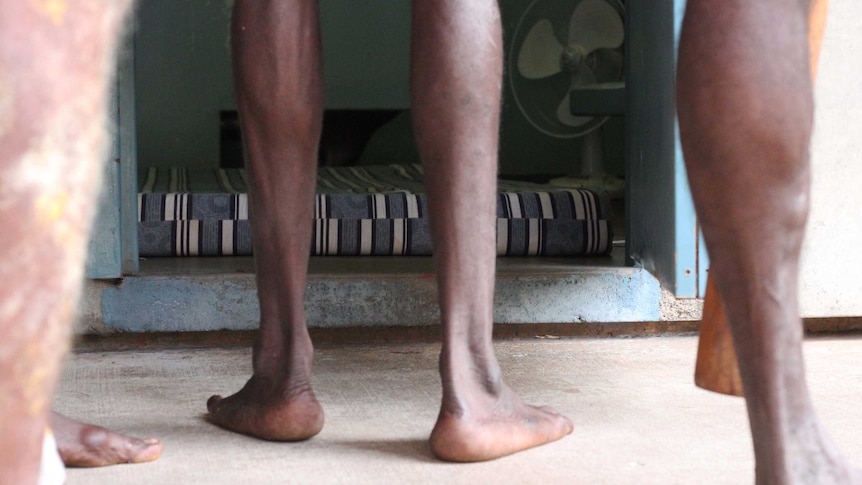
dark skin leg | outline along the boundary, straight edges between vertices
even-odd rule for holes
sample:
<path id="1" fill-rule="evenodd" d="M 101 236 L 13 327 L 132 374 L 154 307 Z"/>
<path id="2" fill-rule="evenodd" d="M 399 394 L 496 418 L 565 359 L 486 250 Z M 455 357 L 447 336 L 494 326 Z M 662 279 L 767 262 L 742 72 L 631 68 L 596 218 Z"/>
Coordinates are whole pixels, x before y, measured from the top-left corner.
<path id="1" fill-rule="evenodd" d="M 208 402 L 209 419 L 223 428 L 269 440 L 290 441 L 307 439 L 318 433 L 324 424 L 324 413 L 311 388 L 313 347 L 307 331 L 303 303 L 311 239 L 317 151 L 321 128 L 323 105 L 322 74 L 316 0 L 263 1 L 239 0 L 235 3 L 232 21 L 232 40 L 235 84 L 240 118 L 245 139 L 245 153 L 250 185 L 250 202 L 259 299 L 261 311 L 260 338 L 254 349 L 253 376 L 239 392 L 227 398 L 213 395 Z"/>
<path id="2" fill-rule="evenodd" d="M 4 229 L 0 234 L 0 426 L 0 483 L 28 484 L 37 482 L 43 436 L 49 421 L 49 407 L 62 360 L 68 345 L 69 330 L 82 279 L 86 241 L 98 187 L 105 142 L 107 84 L 113 61 L 113 47 L 129 2 L 110 0 L 70 0 L 66 2 L 25 2 L 6 0 L 0 1 L 0 194 L 0 216 Z"/>
<path id="3" fill-rule="evenodd" d="M 809 141 L 812 127 L 813 107 L 807 38 L 808 2 L 795 0 L 689 0 L 680 44 L 678 89 L 680 129 L 692 191 L 711 257 L 711 272 L 723 295 L 738 357 L 751 426 L 756 462 L 757 484 L 805 484 L 862 483 L 862 475 L 849 464 L 830 441 L 814 413 L 804 373 L 802 350 L 803 331 L 798 311 L 797 286 L 800 254 L 809 201 Z"/>
<path id="4" fill-rule="evenodd" d="M 453 461 L 479 461 L 492 459 L 560 439 L 572 431 L 572 423 L 554 410 L 526 405 L 503 381 L 492 344 L 493 304 L 496 252 L 496 172 L 502 69 L 502 37 L 496 0 L 424 0 L 413 3 L 412 77 L 412 105 L 418 145 L 426 172 L 443 333 L 443 344 L 440 361 L 443 396 L 439 417 L 431 435 L 431 450 L 441 459 Z"/>
<path id="5" fill-rule="evenodd" d="M 55 437 L 63 463 L 68 467 L 97 467 L 127 463 L 142 463 L 156 460 L 161 455 L 162 445 L 158 440 L 152 439 L 144 440 L 124 435 L 96 425 L 79 422 L 52 411 L 50 418 L 50 425 Z"/>
<path id="6" fill-rule="evenodd" d="M 572 431 L 571 422 L 551 409 L 527 406 L 503 383 L 491 342 L 495 256 L 496 155 L 502 59 L 499 17 L 495 1 L 422 1 L 414 5 L 413 77 L 415 124 L 428 177 L 444 336 L 441 369 L 444 396 L 439 419 L 431 435 L 431 448 L 439 458 L 456 461 L 488 460 L 558 439 Z M 266 439 L 289 440 L 304 439 L 318 433 L 323 423 L 323 413 L 311 390 L 311 347 L 302 306 L 309 249 L 315 167 L 322 108 L 319 38 L 314 1 L 258 2 L 239 2 L 235 6 L 233 32 L 235 72 L 240 114 L 244 130 L 251 185 L 261 313 L 261 339 L 255 349 L 253 376 L 242 390 L 229 398 L 212 397 L 208 404 L 211 420 L 228 429 Z"/>

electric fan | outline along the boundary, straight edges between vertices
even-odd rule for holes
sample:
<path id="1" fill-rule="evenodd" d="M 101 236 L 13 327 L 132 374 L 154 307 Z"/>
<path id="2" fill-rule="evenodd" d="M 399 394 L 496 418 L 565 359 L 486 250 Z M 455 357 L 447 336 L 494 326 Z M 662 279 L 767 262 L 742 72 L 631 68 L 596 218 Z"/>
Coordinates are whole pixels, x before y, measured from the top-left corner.
<path id="1" fill-rule="evenodd" d="M 520 114 L 532 128 L 554 139 L 564 140 L 579 138 L 581 167 L 571 175 L 580 179 L 579 184 L 585 185 L 584 179 L 602 179 L 598 185 L 606 185 L 602 165 L 602 138 L 600 128 L 608 119 L 608 114 L 623 114 L 624 104 L 624 4 L 619 0 L 534 0 L 521 10 L 507 46 L 507 78 L 508 90 Z M 567 154 L 571 160 L 578 160 L 578 150 Z M 509 3 L 510 16 L 515 6 Z"/>

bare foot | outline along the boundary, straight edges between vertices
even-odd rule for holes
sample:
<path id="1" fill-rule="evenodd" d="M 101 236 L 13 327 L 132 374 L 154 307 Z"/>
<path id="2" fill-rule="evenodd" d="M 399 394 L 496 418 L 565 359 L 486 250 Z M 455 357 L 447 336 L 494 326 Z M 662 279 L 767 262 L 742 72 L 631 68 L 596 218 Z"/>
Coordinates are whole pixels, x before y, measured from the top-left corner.
<path id="1" fill-rule="evenodd" d="M 324 423 L 324 412 L 309 385 L 289 387 L 286 391 L 283 385 L 275 385 L 254 375 L 243 388 L 235 394 L 226 398 L 219 396 L 212 396 L 207 403 L 209 414 L 208 418 L 211 422 L 228 430 L 271 441 L 298 441 L 311 438 L 320 432 Z"/>
<path id="2" fill-rule="evenodd" d="M 774 480 L 762 474 L 757 469 L 757 485 L 779 483 L 813 485 L 862 485 L 862 471 L 849 463 L 843 456 L 833 457 L 820 456 L 812 461 L 812 457 L 795 457 L 791 454 L 789 461 L 797 460 L 790 467 L 789 471 L 785 476 L 790 477 L 785 480 Z"/>
<path id="3" fill-rule="evenodd" d="M 757 460 L 756 479 L 757 484 L 775 484 L 862 485 L 862 471 L 852 465 L 835 445 L 814 416 L 813 412 L 807 412 L 806 417 L 807 425 L 792 427 L 793 433 L 785 441 L 786 447 L 769 447 L 769 460 Z M 770 462 L 776 466 L 769 466 Z"/>
<path id="4" fill-rule="evenodd" d="M 67 467 L 98 467 L 126 463 L 140 463 L 154 461 L 159 457 L 162 451 L 162 445 L 158 440 L 152 439 L 143 440 L 123 435 L 99 426 L 81 423 L 52 411 L 51 420 L 51 426 L 56 439 L 61 458 Z"/>
<path id="5" fill-rule="evenodd" d="M 504 384 L 495 402 L 488 402 L 487 406 L 472 406 L 468 410 L 462 405 L 456 410 L 448 410 L 445 401 L 430 437 L 431 450 L 439 459 L 458 462 L 473 462 L 490 460 L 555 441 L 571 433 L 574 427 L 570 420 L 549 407 L 535 407 L 526 404 Z"/>
<path id="6" fill-rule="evenodd" d="M 862 471 L 854 467 L 845 461 L 833 469 L 819 473 L 815 476 L 805 473 L 800 474 L 797 481 L 791 482 L 800 484 L 835 485 L 862 485 Z"/>

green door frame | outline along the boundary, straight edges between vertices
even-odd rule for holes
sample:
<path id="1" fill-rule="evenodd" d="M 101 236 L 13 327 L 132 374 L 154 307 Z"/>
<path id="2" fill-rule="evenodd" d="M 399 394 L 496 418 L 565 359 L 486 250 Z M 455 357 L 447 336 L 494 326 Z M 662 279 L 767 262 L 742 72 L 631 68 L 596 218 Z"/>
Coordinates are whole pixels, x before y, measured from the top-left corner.
<path id="1" fill-rule="evenodd" d="M 627 46 L 626 56 L 627 106 L 626 129 L 627 227 L 627 257 L 632 263 L 641 265 L 652 273 L 677 297 L 701 297 L 707 262 L 700 240 L 697 221 L 688 185 L 676 121 L 675 82 L 677 46 L 686 0 L 628 0 L 626 4 Z"/>
<path id="2" fill-rule="evenodd" d="M 110 156 L 104 168 L 103 191 L 99 198 L 99 206 L 91 236 L 86 267 L 86 275 L 92 279 L 110 279 L 138 273 L 139 267 L 137 229 L 137 158 L 135 120 L 135 107 L 134 36 L 130 34 L 119 48 L 117 75 L 111 97 L 110 115 L 113 138 Z"/>

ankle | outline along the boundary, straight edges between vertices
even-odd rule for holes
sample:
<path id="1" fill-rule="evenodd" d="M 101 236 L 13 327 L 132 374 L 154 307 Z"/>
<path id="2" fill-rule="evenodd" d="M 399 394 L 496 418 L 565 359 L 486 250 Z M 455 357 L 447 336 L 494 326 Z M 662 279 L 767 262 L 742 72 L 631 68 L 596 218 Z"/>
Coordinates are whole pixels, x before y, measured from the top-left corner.
<path id="1" fill-rule="evenodd" d="M 451 396 L 459 396 L 458 401 L 462 400 L 464 396 L 477 396 L 498 397 L 504 392 L 505 386 L 500 368 L 493 351 L 478 352 L 464 349 L 454 351 L 444 348 L 440 355 L 440 372 L 443 384 L 444 395 Z"/>
<path id="2" fill-rule="evenodd" d="M 837 448 L 812 412 L 801 419 L 790 419 L 782 428 L 778 436 L 764 442 L 756 440 L 755 445 L 757 483 L 849 483 L 847 479 L 854 471 L 838 448 Z"/>
<path id="3" fill-rule="evenodd" d="M 310 374 L 313 358 L 313 345 L 307 331 L 294 336 L 271 335 L 259 337 L 253 347 L 253 366 L 255 374 L 275 376 L 281 376 L 290 372 L 304 369 Z"/>

